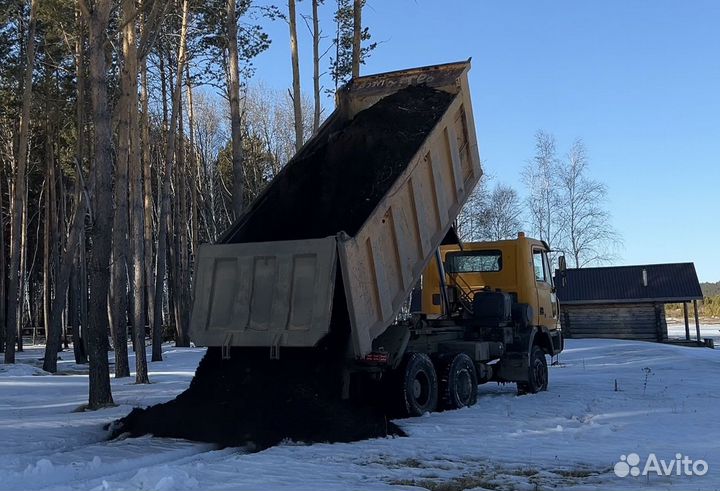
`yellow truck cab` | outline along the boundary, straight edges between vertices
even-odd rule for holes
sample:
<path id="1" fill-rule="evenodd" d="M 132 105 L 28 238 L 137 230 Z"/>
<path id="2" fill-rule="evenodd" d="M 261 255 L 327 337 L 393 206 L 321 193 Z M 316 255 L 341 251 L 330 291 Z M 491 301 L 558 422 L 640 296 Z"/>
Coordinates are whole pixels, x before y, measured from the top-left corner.
<path id="1" fill-rule="evenodd" d="M 526 237 L 524 233 L 520 232 L 517 239 L 447 245 L 440 248 L 446 277 L 446 284 L 457 289 L 460 296 L 470 296 L 476 292 L 485 291 L 500 291 L 510 294 L 516 303 L 531 305 L 533 313 L 533 324 L 553 331 L 559 328 L 559 309 L 548 256 L 549 248 L 546 242 Z M 441 286 L 437 265 L 432 262 L 423 274 L 422 297 L 422 312 L 427 313 L 429 317 L 440 317 L 443 313 Z"/>

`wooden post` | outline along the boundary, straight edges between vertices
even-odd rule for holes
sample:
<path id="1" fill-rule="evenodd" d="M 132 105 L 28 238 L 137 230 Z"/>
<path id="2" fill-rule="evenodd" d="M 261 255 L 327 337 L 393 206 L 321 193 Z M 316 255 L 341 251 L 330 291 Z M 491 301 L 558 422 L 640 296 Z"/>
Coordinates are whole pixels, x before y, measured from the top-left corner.
<path id="1" fill-rule="evenodd" d="M 572 338 L 571 320 L 570 313 L 566 306 L 562 311 L 564 321 L 564 325 L 562 325 L 563 333 L 566 338 Z"/>
<path id="2" fill-rule="evenodd" d="M 655 318 L 656 338 L 657 342 L 662 342 L 667 340 L 667 327 L 665 323 L 663 323 L 663 318 L 662 313 L 664 308 L 664 304 L 657 304 L 657 303 L 653 305 L 654 309 Z"/>
<path id="3" fill-rule="evenodd" d="M 689 341 L 690 339 L 689 323 L 688 316 L 688 304 L 687 302 L 683 302 L 683 308 L 685 327 L 686 340 Z"/>
<path id="4" fill-rule="evenodd" d="M 701 340 L 700 327 L 698 311 L 698 306 L 696 298 L 694 301 L 693 299 L 694 312 L 696 331 L 697 341 L 700 342 Z"/>

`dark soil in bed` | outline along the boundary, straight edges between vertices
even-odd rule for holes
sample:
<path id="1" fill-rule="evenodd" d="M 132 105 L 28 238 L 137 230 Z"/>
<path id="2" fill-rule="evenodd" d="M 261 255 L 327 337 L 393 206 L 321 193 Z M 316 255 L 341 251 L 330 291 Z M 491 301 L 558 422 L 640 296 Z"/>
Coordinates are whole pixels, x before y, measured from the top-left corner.
<path id="1" fill-rule="evenodd" d="M 382 99 L 370 108 L 360 112 L 340 129 L 327 135 L 326 140 L 310 148 L 289 164 L 285 170 L 272 184 L 268 191 L 244 220 L 237 224 L 228 242 L 256 242 L 278 240 L 289 240 L 326 237 L 344 231 L 351 236 L 355 235 L 372 211 L 405 168 L 449 105 L 454 95 L 423 86 L 410 86 Z"/>

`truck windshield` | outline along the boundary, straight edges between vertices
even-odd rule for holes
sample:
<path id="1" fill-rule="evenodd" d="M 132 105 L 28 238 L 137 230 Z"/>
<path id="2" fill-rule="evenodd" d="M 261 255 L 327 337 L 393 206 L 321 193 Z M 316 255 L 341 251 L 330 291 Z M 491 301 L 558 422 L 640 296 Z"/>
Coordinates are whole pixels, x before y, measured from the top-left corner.
<path id="1" fill-rule="evenodd" d="M 452 252 L 447 254 L 446 259 L 446 269 L 448 273 L 468 273 L 499 272 L 502 268 L 502 254 L 500 250 L 485 250 L 481 251 L 472 251 Z"/>

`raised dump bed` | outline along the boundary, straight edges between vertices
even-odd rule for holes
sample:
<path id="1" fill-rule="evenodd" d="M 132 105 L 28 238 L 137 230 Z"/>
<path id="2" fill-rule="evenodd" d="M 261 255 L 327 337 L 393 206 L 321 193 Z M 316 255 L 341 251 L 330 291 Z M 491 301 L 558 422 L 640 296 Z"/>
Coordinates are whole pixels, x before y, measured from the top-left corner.
<path id="1" fill-rule="evenodd" d="M 352 343 L 350 355 L 359 358 L 369 353 L 373 342 L 393 321 L 481 175 L 481 170 L 467 79 L 470 61 L 386 73 L 355 79 L 337 93 L 338 108 L 216 245 L 204 245 L 199 249 L 190 336 L 197 345 L 231 347 L 269 347 L 271 354 L 284 347 L 299 348 L 316 346 L 330 332 L 332 324 L 349 324 Z"/>

